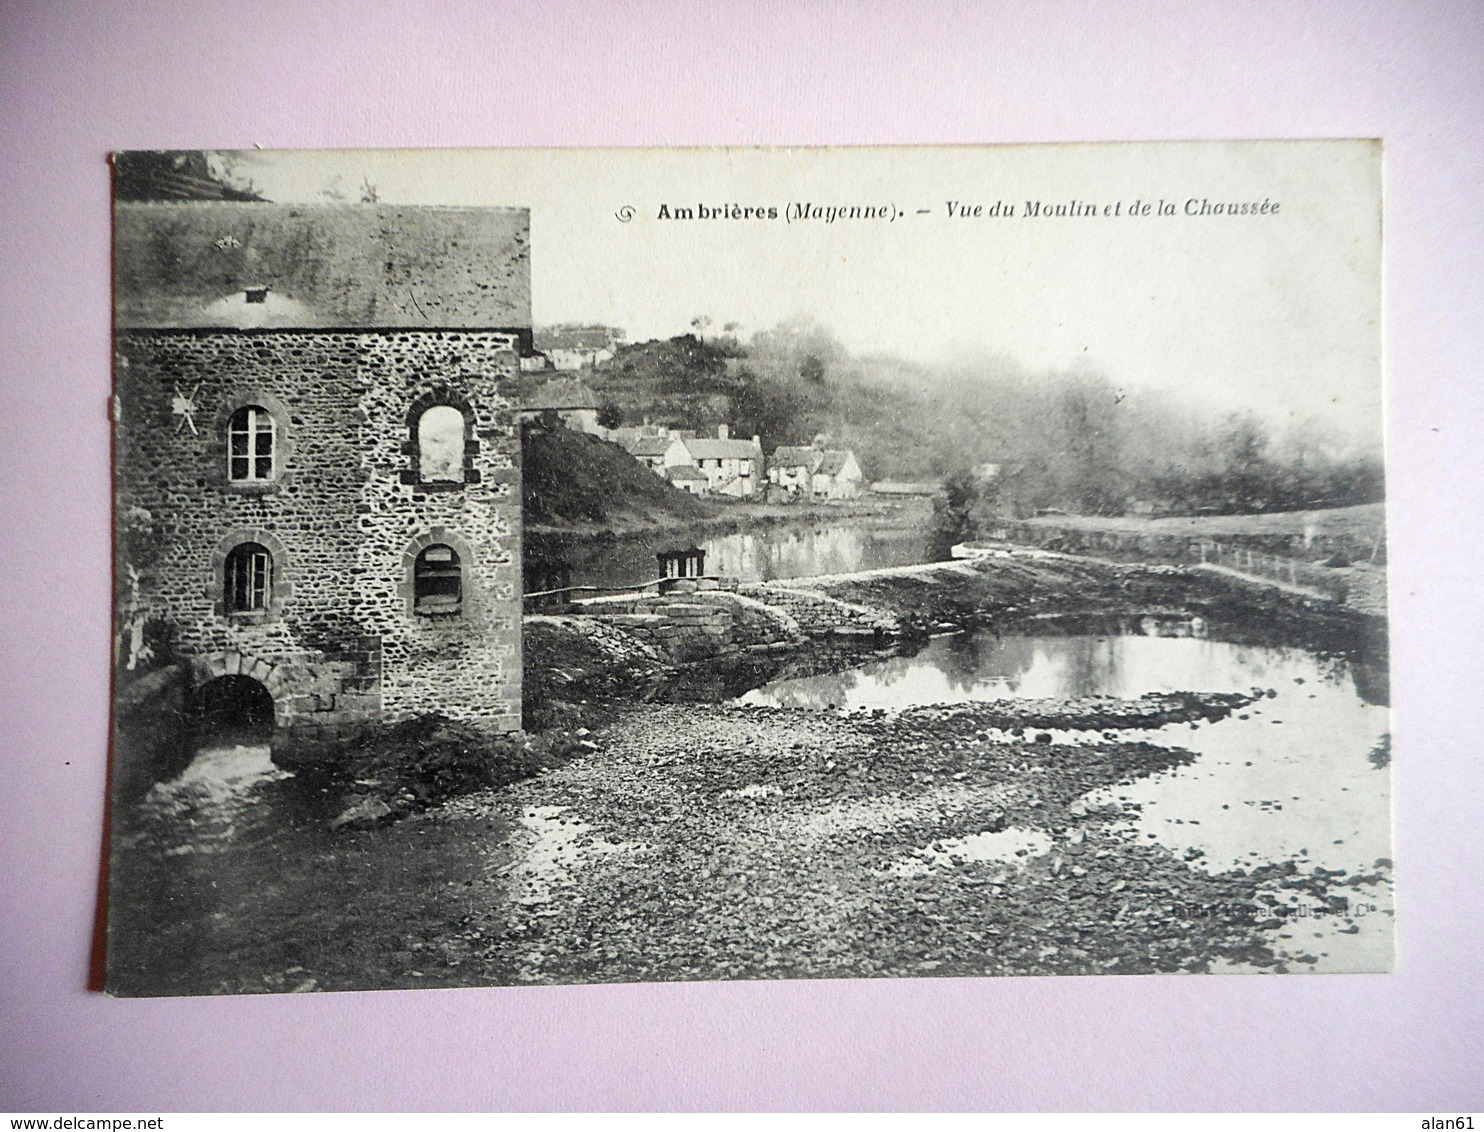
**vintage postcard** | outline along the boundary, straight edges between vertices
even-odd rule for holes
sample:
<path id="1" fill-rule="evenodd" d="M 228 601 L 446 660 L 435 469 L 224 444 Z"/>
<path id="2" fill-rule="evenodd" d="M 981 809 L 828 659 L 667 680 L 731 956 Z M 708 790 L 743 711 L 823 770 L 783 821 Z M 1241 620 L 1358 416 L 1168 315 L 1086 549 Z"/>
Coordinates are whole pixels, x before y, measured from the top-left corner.
<path id="1" fill-rule="evenodd" d="M 852 149 L 131 152 L 114 156 L 116 631 L 107 990 L 129 996 L 673 980 L 1082 974 L 1383 972 L 1392 969 L 1394 936 L 1381 363 L 1381 145 L 1359 140 Z"/>

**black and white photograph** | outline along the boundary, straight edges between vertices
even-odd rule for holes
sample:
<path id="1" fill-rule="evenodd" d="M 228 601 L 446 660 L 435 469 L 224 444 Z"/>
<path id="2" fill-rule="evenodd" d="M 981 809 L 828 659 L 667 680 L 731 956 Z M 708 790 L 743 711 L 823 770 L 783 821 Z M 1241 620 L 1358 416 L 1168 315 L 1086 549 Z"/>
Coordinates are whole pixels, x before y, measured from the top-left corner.
<path id="1" fill-rule="evenodd" d="M 1381 312 L 1382 145 L 1365 139 L 859 148 L 125 151 L 114 154 L 114 628 L 106 989 L 126 997 L 753 979 L 1384 973 L 1395 967 Z"/>

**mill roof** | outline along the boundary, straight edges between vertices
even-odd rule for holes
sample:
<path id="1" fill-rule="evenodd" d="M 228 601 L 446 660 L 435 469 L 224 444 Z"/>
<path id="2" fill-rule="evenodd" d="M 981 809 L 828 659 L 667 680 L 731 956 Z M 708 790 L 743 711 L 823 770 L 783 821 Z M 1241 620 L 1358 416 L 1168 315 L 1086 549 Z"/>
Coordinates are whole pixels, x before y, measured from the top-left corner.
<path id="1" fill-rule="evenodd" d="M 116 325 L 122 329 L 226 328 L 417 329 L 429 328 L 530 330 L 529 210 L 510 208 L 199 201 L 116 202 L 114 214 Z"/>
<path id="2" fill-rule="evenodd" d="M 665 468 L 666 477 L 672 481 L 704 481 L 709 478 L 695 464 L 678 464 Z"/>

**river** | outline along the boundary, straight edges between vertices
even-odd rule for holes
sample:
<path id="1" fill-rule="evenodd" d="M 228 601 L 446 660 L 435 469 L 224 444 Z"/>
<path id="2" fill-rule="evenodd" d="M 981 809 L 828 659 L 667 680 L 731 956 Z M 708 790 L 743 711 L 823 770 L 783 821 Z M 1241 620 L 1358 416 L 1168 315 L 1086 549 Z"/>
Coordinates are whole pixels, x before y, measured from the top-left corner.
<path id="1" fill-rule="evenodd" d="M 1305 869 L 1339 870 L 1355 879 L 1351 904 L 1361 912 L 1349 925 L 1317 908 L 1295 903 L 1280 939 L 1297 950 L 1318 950 L 1317 971 L 1386 971 L 1392 952 L 1390 712 L 1375 694 L 1376 682 L 1350 660 L 1297 648 L 1230 643 L 1199 619 L 1137 618 L 1065 635 L 998 634 L 984 631 L 939 637 L 914 656 L 879 660 L 847 672 L 780 680 L 744 694 L 742 702 L 793 708 L 896 711 L 921 705 L 1009 699 L 1135 698 L 1147 692 L 1266 692 L 1257 702 L 1216 723 L 1117 732 L 1117 740 L 1186 748 L 1197 755 L 1195 762 L 1087 796 L 1086 806 L 1116 805 L 1126 813 L 1129 833 L 1199 861 L 1199 868 L 1217 871 L 1291 862 Z M 1052 843 L 1013 828 L 959 854 L 989 860 L 1005 849 L 1043 851 Z M 1099 732 L 1058 731 L 1050 738 L 1068 745 L 1102 742 Z"/>
<path id="2" fill-rule="evenodd" d="M 706 552 L 705 573 L 749 581 L 767 581 L 918 564 L 931 560 L 929 514 L 925 509 L 892 518 L 893 526 L 873 525 L 870 519 L 828 519 L 774 524 L 728 534 L 684 531 L 615 540 L 596 540 L 555 550 L 533 538 L 527 548 L 528 571 L 534 569 L 536 579 L 566 578 L 564 585 L 619 589 L 647 584 L 659 577 L 656 555 L 661 551 L 699 546 Z M 537 588 L 558 588 L 535 581 Z M 902 519 L 918 520 L 902 526 Z"/>

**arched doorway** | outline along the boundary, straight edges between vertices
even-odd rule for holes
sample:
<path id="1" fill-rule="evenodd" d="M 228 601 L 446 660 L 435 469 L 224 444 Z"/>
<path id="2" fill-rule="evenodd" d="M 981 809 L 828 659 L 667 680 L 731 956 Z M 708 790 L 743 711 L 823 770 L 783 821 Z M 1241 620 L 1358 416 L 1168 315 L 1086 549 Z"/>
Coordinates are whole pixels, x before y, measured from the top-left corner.
<path id="1" fill-rule="evenodd" d="M 190 698 L 188 711 L 194 738 L 193 747 L 229 745 L 264 745 L 270 742 L 274 728 L 274 704 L 272 695 L 262 683 L 252 677 L 239 675 L 225 675 L 210 680 L 197 687 Z"/>

